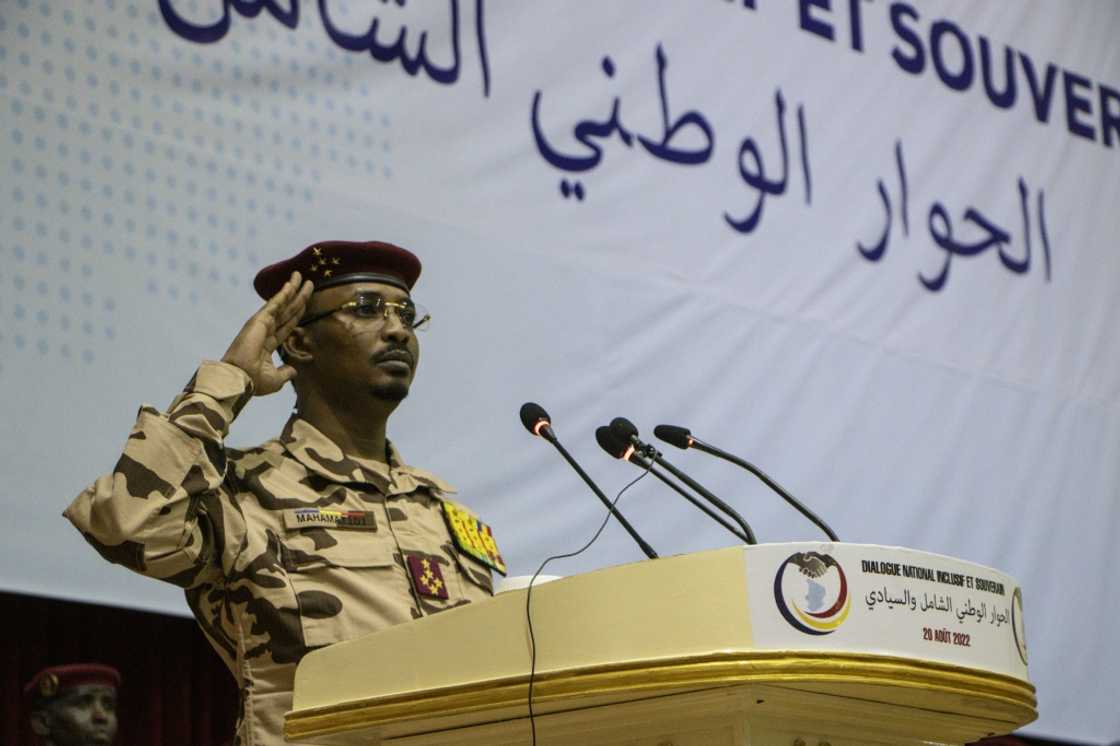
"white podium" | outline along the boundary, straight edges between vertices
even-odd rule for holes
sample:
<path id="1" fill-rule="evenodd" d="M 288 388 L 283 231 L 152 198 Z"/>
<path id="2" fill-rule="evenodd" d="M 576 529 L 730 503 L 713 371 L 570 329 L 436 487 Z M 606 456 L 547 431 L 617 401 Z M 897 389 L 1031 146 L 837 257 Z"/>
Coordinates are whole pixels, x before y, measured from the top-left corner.
<path id="1" fill-rule="evenodd" d="M 1013 579 L 993 569 L 939 555 L 897 548 L 837 543 L 798 543 L 736 547 L 623 565 L 550 582 L 533 589 L 531 610 L 537 657 L 533 697 L 538 744 L 658 746 L 812 746 L 964 744 L 988 735 L 1007 733 L 1037 718 L 1036 701 L 1027 673 L 1020 590 Z M 290 739 L 326 744 L 381 744 L 396 746 L 529 744 L 527 704 L 530 652 L 524 589 L 310 653 L 297 669 L 293 709 L 286 717 L 286 734 Z"/>

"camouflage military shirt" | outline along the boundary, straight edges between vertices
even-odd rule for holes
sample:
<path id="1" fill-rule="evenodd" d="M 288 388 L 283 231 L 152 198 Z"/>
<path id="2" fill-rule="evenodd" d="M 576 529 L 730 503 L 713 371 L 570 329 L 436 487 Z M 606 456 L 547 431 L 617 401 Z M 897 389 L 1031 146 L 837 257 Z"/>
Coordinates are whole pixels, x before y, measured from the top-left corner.
<path id="1" fill-rule="evenodd" d="M 238 744 L 282 744 L 282 717 L 290 707 L 295 665 L 307 651 L 492 595 L 490 568 L 457 548 L 445 521 L 443 503 L 452 488 L 432 474 L 404 465 L 391 445 L 389 465 L 349 457 L 310 424 L 293 415 L 279 437 L 253 449 L 236 450 L 223 444 L 229 425 L 251 396 L 251 382 L 241 370 L 227 364 L 206 362 L 166 413 L 143 406 L 116 468 L 77 497 L 64 514 L 105 558 L 141 573 L 182 587 L 199 625 L 242 689 Z"/>

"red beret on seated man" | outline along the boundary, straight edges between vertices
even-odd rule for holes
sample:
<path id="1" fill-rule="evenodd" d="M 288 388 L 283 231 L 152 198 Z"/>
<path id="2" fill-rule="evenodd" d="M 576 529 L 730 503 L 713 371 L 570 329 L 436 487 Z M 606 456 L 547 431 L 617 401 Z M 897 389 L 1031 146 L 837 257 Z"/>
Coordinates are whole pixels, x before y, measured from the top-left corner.
<path id="1" fill-rule="evenodd" d="M 49 667 L 37 673 L 24 687 L 24 701 L 30 717 L 32 730 L 42 746 L 106 746 L 115 742 L 118 727 L 117 714 L 117 691 L 121 682 L 120 674 L 112 667 L 94 663 L 84 663 Z"/>

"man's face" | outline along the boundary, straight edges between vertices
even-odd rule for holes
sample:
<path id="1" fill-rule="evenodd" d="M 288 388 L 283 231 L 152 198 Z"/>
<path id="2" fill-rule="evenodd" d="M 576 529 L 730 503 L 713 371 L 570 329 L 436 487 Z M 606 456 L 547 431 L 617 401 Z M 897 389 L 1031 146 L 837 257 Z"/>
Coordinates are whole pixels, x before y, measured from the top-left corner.
<path id="1" fill-rule="evenodd" d="M 360 309 L 342 310 L 310 324 L 308 328 L 314 341 L 314 366 L 316 379 L 334 392 L 358 396 L 364 392 L 384 401 L 398 402 L 407 396 L 419 359 L 419 347 L 415 332 L 399 318 L 398 308 L 392 307 L 387 315 L 363 316 Z M 305 316 L 310 316 L 339 307 L 351 301 L 378 296 L 388 303 L 403 303 L 409 300 L 409 293 L 394 286 L 377 283 L 354 283 L 318 291 L 311 296 Z"/>
<path id="2" fill-rule="evenodd" d="M 43 731 L 42 735 L 54 746 L 106 746 L 114 742 L 118 726 L 116 708 L 117 696 L 115 687 L 99 684 L 85 684 L 65 690 L 36 714 Z"/>

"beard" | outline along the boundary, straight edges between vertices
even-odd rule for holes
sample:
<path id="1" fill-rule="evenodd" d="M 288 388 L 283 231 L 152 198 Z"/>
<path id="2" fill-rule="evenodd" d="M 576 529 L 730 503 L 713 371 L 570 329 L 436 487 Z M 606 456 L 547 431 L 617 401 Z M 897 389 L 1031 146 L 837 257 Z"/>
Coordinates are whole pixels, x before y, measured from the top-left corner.
<path id="1" fill-rule="evenodd" d="M 404 381 L 390 381 L 383 383 L 375 384 L 371 389 L 370 393 L 375 398 L 387 402 L 398 403 L 406 398 L 409 392 L 409 384 Z"/>

